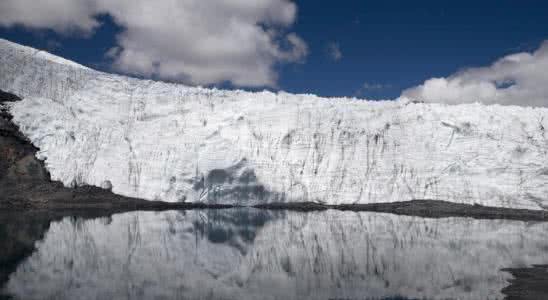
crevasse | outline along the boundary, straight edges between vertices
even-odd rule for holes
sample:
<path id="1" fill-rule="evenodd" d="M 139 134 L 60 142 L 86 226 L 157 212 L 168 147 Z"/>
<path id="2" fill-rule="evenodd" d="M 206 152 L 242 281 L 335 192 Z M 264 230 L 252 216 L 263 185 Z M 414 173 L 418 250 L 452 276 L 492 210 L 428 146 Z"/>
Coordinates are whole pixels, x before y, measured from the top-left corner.
<path id="1" fill-rule="evenodd" d="M 10 105 L 14 120 L 37 147 L 53 178 L 68 186 L 86 184 L 99 186 L 112 185 L 113 192 L 128 196 L 168 201 L 199 201 L 213 203 L 253 204 L 269 201 L 313 201 L 335 204 L 388 202 L 418 199 L 436 199 L 460 203 L 519 208 L 542 209 L 548 205 L 548 136 L 548 109 L 542 108 L 473 104 L 453 105 L 415 103 L 406 99 L 377 102 L 345 98 L 323 98 L 312 95 L 264 92 L 229 91 L 142 80 L 99 72 L 35 49 L 0 40 L 0 89 L 17 94 L 25 99 Z"/>

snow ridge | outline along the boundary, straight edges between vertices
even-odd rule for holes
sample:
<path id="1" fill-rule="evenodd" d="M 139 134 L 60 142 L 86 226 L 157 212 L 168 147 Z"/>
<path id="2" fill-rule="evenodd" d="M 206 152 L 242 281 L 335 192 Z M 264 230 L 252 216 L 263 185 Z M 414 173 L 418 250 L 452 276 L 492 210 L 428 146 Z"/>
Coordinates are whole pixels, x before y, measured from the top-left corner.
<path id="1" fill-rule="evenodd" d="M 321 98 L 314 95 L 262 92 L 229 91 L 142 80 L 99 72 L 48 54 L 35 55 L 37 51 L 0 39 L 0 89 L 17 94 L 25 99 L 10 106 L 14 120 L 35 145 L 40 148 L 39 158 L 44 159 L 53 179 L 62 181 L 66 186 L 84 184 L 100 186 L 109 181 L 115 194 L 167 201 L 200 201 L 214 203 L 254 204 L 269 201 L 315 201 L 334 204 L 387 202 L 417 199 L 437 199 L 462 203 L 518 208 L 542 209 L 548 205 L 548 138 L 545 131 L 548 127 L 548 109 L 542 108 L 472 104 L 454 105 L 412 103 L 407 99 L 377 102 L 346 98 Z"/>

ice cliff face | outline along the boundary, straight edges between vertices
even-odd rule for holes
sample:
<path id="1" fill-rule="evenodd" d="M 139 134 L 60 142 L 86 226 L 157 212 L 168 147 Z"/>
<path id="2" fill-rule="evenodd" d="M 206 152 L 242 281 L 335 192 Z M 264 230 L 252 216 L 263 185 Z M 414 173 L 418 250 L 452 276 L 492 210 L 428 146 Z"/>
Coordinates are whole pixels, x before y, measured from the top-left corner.
<path id="1" fill-rule="evenodd" d="M 87 184 L 112 187 L 115 193 L 148 199 L 249 204 L 267 201 L 316 201 L 336 204 L 400 201 L 423 198 L 506 207 L 540 209 L 548 205 L 548 109 L 474 104 L 451 106 L 436 104 L 417 104 L 407 101 L 372 102 L 353 99 L 326 99 L 311 95 L 263 92 L 227 91 L 141 80 L 98 72 L 43 52 L 0 40 L 0 89 L 14 93 L 25 99 L 9 106 L 15 122 L 40 150 L 39 157 L 44 159 L 53 179 L 62 181 L 66 185 Z"/>

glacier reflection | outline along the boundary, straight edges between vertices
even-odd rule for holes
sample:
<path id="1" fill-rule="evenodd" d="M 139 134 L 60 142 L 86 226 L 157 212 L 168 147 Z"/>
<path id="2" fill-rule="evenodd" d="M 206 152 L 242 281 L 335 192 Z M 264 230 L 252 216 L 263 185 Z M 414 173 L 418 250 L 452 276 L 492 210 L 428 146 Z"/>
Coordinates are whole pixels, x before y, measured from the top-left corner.
<path id="1" fill-rule="evenodd" d="M 4 285 L 3 292 L 18 299 L 304 299 L 376 299 L 399 296 L 409 298 L 450 299 L 491 299 L 504 297 L 500 292 L 511 276 L 499 269 L 548 262 L 548 224 L 510 221 L 489 221 L 460 218 L 432 219 L 363 212 L 358 213 L 333 211 L 306 213 L 249 209 L 218 210 L 151 212 L 132 212 L 96 219 L 65 218 L 51 224 L 43 239 L 36 243 L 36 251 L 20 263 Z"/>

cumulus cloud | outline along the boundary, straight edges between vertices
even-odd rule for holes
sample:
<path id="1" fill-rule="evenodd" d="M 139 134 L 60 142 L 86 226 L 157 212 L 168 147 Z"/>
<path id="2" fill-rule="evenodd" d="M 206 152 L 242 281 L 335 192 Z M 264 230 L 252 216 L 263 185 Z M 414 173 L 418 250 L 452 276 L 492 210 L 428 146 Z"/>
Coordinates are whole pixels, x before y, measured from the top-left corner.
<path id="1" fill-rule="evenodd" d="M 277 79 L 276 64 L 302 62 L 308 51 L 306 43 L 297 35 L 287 31 L 296 20 L 297 6 L 289 0 L 224 0 L 214 1 L 192 0 L 46 0 L 41 1 L 27 0 L 1 0 L 0 5 L 0 25 L 7 26 L 19 25 L 40 29 L 51 29 L 61 34 L 92 34 L 100 25 L 97 15 L 109 14 L 115 23 L 124 29 L 117 37 L 117 45 L 108 51 L 107 56 L 111 58 L 116 69 L 124 72 L 183 81 L 194 84 L 212 84 L 227 81 L 239 86 L 275 86 Z"/>
<path id="2" fill-rule="evenodd" d="M 461 103 L 480 102 L 488 104 L 493 103 L 528 106 L 548 106 L 548 41 L 545 41 L 538 50 L 532 53 L 523 52 L 505 56 L 488 67 L 474 68 L 467 69 L 445 78 L 434 78 L 427 80 L 421 85 L 404 91 L 402 97 L 429 102 L 441 102 L 453 104 Z"/>
<path id="3" fill-rule="evenodd" d="M 48 28 L 58 32 L 68 33 L 70 32 L 82 34 L 89 34 L 99 25 L 98 21 L 93 16 L 96 6 L 92 1 L 48 0 L 41 1 L 23 0 L 2 0 L 0 3 L 0 25 L 5 26 L 21 25 L 33 28 Z"/>
<path id="4" fill-rule="evenodd" d="M 339 44 L 335 42 L 330 42 L 327 46 L 327 52 L 330 58 L 334 61 L 339 61 L 343 56 Z"/>

